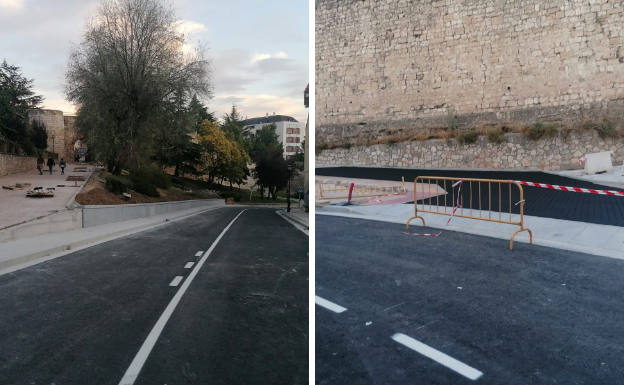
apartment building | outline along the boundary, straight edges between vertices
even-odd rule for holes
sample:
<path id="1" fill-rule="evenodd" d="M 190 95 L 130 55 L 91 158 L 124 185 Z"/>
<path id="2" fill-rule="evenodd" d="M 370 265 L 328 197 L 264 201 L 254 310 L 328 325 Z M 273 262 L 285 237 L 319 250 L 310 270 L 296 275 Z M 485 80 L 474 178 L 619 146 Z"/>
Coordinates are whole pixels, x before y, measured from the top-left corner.
<path id="1" fill-rule="evenodd" d="M 302 147 L 305 136 L 305 124 L 298 121 L 292 117 L 283 115 L 275 115 L 274 112 L 272 116 L 268 114 L 264 117 L 251 118 L 243 121 L 244 126 L 250 129 L 254 133 L 259 130 L 265 125 L 270 124 L 274 124 L 276 127 L 276 132 L 281 143 L 284 149 L 284 157 L 288 157 L 302 151 Z"/>

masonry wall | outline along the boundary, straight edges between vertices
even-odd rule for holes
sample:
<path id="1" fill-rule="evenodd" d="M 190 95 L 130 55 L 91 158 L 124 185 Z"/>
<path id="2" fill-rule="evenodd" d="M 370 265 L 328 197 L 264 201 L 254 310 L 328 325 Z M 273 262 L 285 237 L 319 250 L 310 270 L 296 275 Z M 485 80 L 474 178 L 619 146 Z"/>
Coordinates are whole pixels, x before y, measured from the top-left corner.
<path id="1" fill-rule="evenodd" d="M 317 166 L 335 165 L 354 166 L 378 166 L 424 168 L 481 168 L 563 170 L 579 168 L 579 159 L 586 153 L 602 151 L 613 151 L 613 165 L 621 165 L 624 160 L 624 143 L 621 139 L 607 138 L 603 139 L 593 130 L 579 132 L 573 131 L 563 132 L 554 137 L 535 141 L 527 139 L 524 135 L 516 133 L 505 134 L 505 143 L 499 144 L 489 143 L 486 136 L 481 136 L 474 144 L 460 145 L 454 140 L 431 140 L 395 143 L 391 145 L 385 144 L 370 146 L 356 146 L 349 148 L 339 148 L 317 152 L 316 157 Z"/>
<path id="2" fill-rule="evenodd" d="M 65 130 L 63 113 L 62 111 L 52 110 L 37 109 L 29 111 L 29 118 L 31 121 L 36 119 L 40 121 L 45 125 L 48 136 L 47 151 L 55 152 L 59 154 L 59 157 L 65 157 Z"/>
<path id="3" fill-rule="evenodd" d="M 456 122 L 460 129 L 504 124 L 528 125 L 538 121 L 577 125 L 585 121 L 599 121 L 606 118 L 621 126 L 624 110 L 624 2 L 609 0 L 418 0 L 316 0 L 316 143 L 333 145 L 365 143 L 380 136 L 404 137 L 448 125 L 447 116 L 457 116 Z"/>
<path id="4" fill-rule="evenodd" d="M 75 124 L 76 120 L 76 116 L 63 116 L 64 124 L 64 143 L 65 147 L 64 150 L 64 154 L 60 154 L 69 162 L 73 162 L 74 148 L 74 144 L 78 138 L 76 126 Z"/>
<path id="5" fill-rule="evenodd" d="M 0 176 L 2 176 L 35 170 L 36 168 L 36 158 L 34 157 L 21 156 L 5 154 L 0 153 Z"/>

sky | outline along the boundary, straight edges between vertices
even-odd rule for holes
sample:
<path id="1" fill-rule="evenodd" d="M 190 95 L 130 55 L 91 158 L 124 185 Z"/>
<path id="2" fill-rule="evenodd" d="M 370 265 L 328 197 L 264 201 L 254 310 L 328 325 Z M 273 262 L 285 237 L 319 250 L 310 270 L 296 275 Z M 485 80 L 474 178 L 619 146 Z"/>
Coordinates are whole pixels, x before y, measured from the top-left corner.
<path id="1" fill-rule="evenodd" d="M 308 0 L 245 1 L 241 0 L 170 0 L 179 21 L 179 29 L 186 35 L 188 45 L 202 47 L 211 63 L 213 91 L 213 98 L 202 100 L 217 117 L 221 117 L 235 105 L 242 115 L 249 118 L 273 113 L 292 116 L 305 123 L 308 112 L 303 105 L 303 91 L 308 82 Z M 9 64 L 19 66 L 24 76 L 34 80 L 34 91 L 45 98 L 42 107 L 60 110 L 67 114 L 74 114 L 77 108 L 64 99 L 65 72 L 71 49 L 81 42 L 89 16 L 96 12 L 100 0 L 0 0 L 0 61 L 6 59 Z"/>

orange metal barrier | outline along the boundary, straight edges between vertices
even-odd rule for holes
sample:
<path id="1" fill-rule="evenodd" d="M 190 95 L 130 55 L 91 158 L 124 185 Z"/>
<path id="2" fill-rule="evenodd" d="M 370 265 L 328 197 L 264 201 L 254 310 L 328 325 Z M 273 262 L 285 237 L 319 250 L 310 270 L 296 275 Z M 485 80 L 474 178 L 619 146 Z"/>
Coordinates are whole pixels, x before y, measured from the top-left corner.
<path id="1" fill-rule="evenodd" d="M 519 232 L 525 231 L 529 233 L 530 243 L 533 242 L 532 231 L 524 226 L 524 209 L 525 203 L 522 184 L 514 181 L 506 180 L 425 176 L 419 176 L 414 181 L 414 216 L 407 220 L 406 229 L 412 220 L 418 218 L 425 226 L 425 220 L 419 213 L 428 213 L 482 220 L 486 221 L 516 225 L 521 227 L 513 233 L 510 239 L 509 247 L 512 251 L 514 238 Z M 439 186 L 444 190 L 444 194 L 435 194 Z M 506 208 L 502 208 L 504 199 Z M 455 185 L 461 186 L 461 195 L 460 190 Z M 517 187 L 517 192 L 513 191 Z"/>

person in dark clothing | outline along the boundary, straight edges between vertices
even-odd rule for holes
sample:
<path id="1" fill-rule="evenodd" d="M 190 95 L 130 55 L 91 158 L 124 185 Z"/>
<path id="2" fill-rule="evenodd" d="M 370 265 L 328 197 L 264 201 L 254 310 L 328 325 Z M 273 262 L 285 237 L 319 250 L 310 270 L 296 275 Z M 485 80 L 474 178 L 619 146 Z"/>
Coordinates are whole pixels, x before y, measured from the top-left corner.
<path id="1" fill-rule="evenodd" d="M 49 169 L 50 175 L 52 175 L 53 169 L 54 164 L 55 166 L 55 162 L 53 158 L 51 157 L 49 157 L 47 161 L 47 165 Z"/>
<path id="2" fill-rule="evenodd" d="M 60 163 L 59 161 L 59 165 L 61 169 L 61 173 L 62 175 L 64 174 L 64 170 L 66 166 L 66 162 L 63 157 L 62 159 L 61 157 Z"/>
<path id="3" fill-rule="evenodd" d="M 43 175 L 42 169 L 44 165 L 44 161 L 40 154 L 37 160 L 37 168 L 41 176 L 42 175 Z"/>

